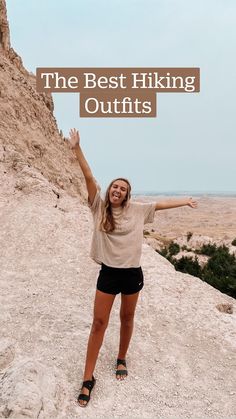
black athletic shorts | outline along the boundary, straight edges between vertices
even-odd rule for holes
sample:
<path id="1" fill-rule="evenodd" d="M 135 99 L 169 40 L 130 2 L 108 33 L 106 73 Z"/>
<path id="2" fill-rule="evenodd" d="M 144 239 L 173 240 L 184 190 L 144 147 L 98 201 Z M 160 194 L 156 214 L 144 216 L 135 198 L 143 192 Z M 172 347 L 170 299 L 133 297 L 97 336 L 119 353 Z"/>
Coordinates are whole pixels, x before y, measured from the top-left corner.
<path id="1" fill-rule="evenodd" d="M 142 269 L 141 267 L 129 268 L 116 268 L 108 266 L 102 263 L 100 271 L 97 282 L 97 289 L 105 293 L 111 294 L 115 295 L 120 293 L 128 295 L 138 292 L 143 288 L 144 282 Z"/>

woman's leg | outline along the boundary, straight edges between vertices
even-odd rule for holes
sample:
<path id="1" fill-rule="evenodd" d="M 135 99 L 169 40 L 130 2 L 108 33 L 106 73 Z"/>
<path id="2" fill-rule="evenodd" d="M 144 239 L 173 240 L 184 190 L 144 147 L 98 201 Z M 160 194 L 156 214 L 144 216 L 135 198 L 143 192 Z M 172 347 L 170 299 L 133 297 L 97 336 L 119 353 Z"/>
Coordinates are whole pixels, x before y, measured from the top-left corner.
<path id="1" fill-rule="evenodd" d="M 83 381 L 91 380 L 95 367 L 100 348 L 102 344 L 104 335 L 108 324 L 110 312 L 116 295 L 106 293 L 96 290 L 94 305 L 94 314 L 93 321 L 88 342 L 86 360 Z M 89 391 L 85 388 L 81 389 L 81 393 L 85 394 L 89 394 Z M 80 401 L 80 404 L 86 404 L 86 401 Z"/>
<path id="2" fill-rule="evenodd" d="M 130 295 L 121 294 L 121 301 L 120 318 L 121 322 L 120 333 L 120 341 L 118 357 L 120 359 L 125 359 L 126 355 L 132 335 L 134 322 L 134 315 L 139 294 L 138 292 Z M 125 375 L 121 375 L 117 374 L 117 379 L 121 379 L 125 378 Z M 125 370 L 123 365 L 119 365 L 117 369 Z"/>

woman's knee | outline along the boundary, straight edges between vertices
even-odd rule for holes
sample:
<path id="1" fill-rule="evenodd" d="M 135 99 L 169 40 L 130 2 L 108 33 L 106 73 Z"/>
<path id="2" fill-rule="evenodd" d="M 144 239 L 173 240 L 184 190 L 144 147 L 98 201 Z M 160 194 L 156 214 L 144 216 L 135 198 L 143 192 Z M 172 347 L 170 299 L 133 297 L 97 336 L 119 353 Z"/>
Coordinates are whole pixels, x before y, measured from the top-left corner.
<path id="1" fill-rule="evenodd" d="M 134 313 L 129 312 L 125 312 L 120 314 L 121 323 L 127 327 L 131 327 L 133 324 L 134 317 Z"/>
<path id="2" fill-rule="evenodd" d="M 93 319 L 92 328 L 92 332 L 95 333 L 101 332 L 106 330 L 108 322 L 106 319 L 100 318 L 95 318 Z"/>

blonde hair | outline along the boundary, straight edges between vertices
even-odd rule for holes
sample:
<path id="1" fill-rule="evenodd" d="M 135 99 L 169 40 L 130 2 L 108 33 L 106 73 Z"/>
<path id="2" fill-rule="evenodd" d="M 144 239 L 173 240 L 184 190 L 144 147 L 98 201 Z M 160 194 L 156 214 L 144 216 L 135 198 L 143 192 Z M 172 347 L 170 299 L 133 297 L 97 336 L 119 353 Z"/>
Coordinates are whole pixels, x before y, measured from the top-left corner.
<path id="1" fill-rule="evenodd" d="M 100 227 L 101 230 L 107 233 L 114 231 L 115 227 L 115 221 L 112 212 L 112 207 L 110 202 L 109 195 L 110 190 L 113 183 L 119 180 L 124 181 L 127 185 L 127 192 L 126 196 L 121 205 L 123 209 L 124 208 L 126 207 L 130 199 L 131 195 L 131 186 L 129 182 L 126 178 L 117 178 L 113 180 L 112 180 L 108 187 L 106 191 L 104 202 L 102 210 L 102 214 L 101 218 Z"/>

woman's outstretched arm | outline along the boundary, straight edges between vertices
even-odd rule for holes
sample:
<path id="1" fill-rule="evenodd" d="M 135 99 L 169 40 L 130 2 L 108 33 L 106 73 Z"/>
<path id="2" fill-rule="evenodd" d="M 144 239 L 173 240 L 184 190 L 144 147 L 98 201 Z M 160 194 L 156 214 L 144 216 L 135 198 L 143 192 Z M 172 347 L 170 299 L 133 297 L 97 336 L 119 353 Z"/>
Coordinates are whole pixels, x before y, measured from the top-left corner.
<path id="1" fill-rule="evenodd" d="M 188 206 L 192 208 L 196 208 L 197 206 L 197 201 L 196 201 L 191 198 L 180 198 L 182 199 L 178 199 L 164 200 L 156 203 L 155 210 L 159 210 L 175 208 L 183 206 Z"/>
<path id="2" fill-rule="evenodd" d="M 87 161 L 84 155 L 80 146 L 80 139 L 79 132 L 75 129 L 71 129 L 69 135 L 69 142 L 71 146 L 74 151 L 80 166 L 85 179 L 88 193 L 88 196 L 90 204 L 92 204 L 94 200 L 97 190 L 97 186 L 91 170 Z"/>

